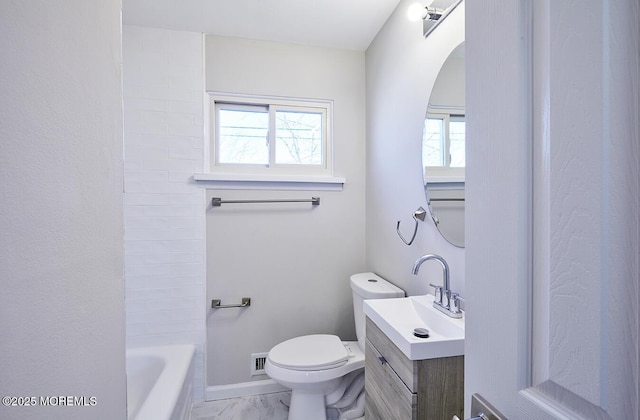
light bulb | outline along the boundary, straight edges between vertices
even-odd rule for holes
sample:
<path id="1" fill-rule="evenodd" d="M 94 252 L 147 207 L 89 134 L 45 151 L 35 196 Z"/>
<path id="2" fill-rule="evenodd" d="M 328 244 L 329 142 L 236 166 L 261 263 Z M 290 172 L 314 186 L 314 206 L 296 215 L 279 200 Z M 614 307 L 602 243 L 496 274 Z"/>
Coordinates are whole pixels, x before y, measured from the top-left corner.
<path id="1" fill-rule="evenodd" d="M 426 0 L 426 4 L 417 2 L 410 5 L 407 10 L 407 16 L 410 21 L 417 21 L 421 20 L 425 18 L 427 13 L 427 8 L 430 7 L 434 0 Z"/>
<path id="2" fill-rule="evenodd" d="M 407 16 L 409 20 L 413 22 L 421 20 L 423 17 L 425 12 L 426 12 L 425 8 L 422 4 L 418 3 L 413 3 L 408 7 L 407 12 Z"/>

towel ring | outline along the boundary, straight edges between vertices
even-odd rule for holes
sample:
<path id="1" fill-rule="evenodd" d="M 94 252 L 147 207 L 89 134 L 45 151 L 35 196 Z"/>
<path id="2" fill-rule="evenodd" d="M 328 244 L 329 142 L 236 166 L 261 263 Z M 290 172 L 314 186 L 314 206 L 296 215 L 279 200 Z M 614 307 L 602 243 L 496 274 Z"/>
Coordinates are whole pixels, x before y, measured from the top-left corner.
<path id="1" fill-rule="evenodd" d="M 425 221 L 426 211 L 424 208 L 420 207 L 413 213 L 413 218 L 415 222 L 414 230 L 411 239 L 408 241 L 404 238 L 400 231 L 400 225 L 401 221 L 397 221 L 396 230 L 397 234 L 406 245 L 411 245 L 413 242 L 416 236 L 418 228 L 418 219 L 421 221 Z"/>

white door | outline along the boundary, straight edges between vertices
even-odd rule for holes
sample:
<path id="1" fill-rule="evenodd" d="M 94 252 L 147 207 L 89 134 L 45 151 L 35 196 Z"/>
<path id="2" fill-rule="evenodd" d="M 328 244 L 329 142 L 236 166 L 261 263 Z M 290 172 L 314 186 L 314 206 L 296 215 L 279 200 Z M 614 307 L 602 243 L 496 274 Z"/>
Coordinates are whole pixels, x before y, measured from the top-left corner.
<path id="1" fill-rule="evenodd" d="M 466 262 L 467 324 L 465 379 L 467 416 L 472 393 L 479 393 L 509 419 L 639 419 L 640 382 L 639 357 L 639 155 L 638 78 L 640 9 L 638 0 L 526 1 L 486 0 L 466 2 L 467 170 Z"/>

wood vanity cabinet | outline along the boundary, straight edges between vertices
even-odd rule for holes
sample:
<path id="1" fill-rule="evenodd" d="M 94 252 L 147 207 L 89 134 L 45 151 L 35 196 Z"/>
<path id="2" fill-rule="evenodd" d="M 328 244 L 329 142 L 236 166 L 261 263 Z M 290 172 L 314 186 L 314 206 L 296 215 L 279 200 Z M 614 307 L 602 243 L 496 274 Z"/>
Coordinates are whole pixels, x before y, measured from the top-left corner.
<path id="1" fill-rule="evenodd" d="M 365 420 L 450 420 L 455 414 L 464 419 L 464 356 L 459 356 L 413 361 L 406 357 L 377 326 L 374 322 L 367 318 L 365 360 Z"/>

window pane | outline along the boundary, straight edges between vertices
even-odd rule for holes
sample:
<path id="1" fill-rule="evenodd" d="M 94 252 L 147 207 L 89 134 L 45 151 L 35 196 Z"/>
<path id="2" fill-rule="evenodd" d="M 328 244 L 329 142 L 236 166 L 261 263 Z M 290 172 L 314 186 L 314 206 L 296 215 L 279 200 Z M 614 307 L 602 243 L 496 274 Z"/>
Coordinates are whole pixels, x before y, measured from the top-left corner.
<path id="1" fill-rule="evenodd" d="M 450 122 L 450 148 L 451 160 L 450 167 L 465 167 L 465 124 L 464 120 L 452 120 Z"/>
<path id="2" fill-rule="evenodd" d="M 219 109 L 218 113 L 219 163 L 256 164 L 268 165 L 269 161 L 268 136 L 269 115 L 266 109 L 257 107 L 256 110 Z"/>
<path id="3" fill-rule="evenodd" d="M 276 164 L 292 164 L 321 165 L 323 153 L 322 148 L 322 130 L 323 122 L 322 113 L 299 112 L 289 111 L 276 111 L 276 133 L 275 137 L 276 147 Z"/>
<path id="4" fill-rule="evenodd" d="M 444 120 L 435 118 L 426 118 L 425 123 L 423 137 L 423 154 L 422 158 L 423 162 L 423 166 L 436 167 L 441 167 L 445 166 L 444 151 Z"/>

